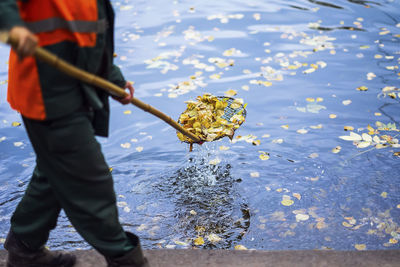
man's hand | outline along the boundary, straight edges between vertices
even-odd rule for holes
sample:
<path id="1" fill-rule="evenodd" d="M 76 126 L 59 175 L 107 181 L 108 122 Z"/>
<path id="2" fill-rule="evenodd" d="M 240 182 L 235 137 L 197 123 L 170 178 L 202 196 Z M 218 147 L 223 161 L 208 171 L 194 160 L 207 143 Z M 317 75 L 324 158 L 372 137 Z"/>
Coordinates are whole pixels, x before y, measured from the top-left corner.
<path id="1" fill-rule="evenodd" d="M 10 37 L 18 41 L 16 48 L 15 46 L 14 48 L 16 52 L 20 59 L 23 59 L 24 57 L 31 56 L 34 54 L 36 46 L 38 45 L 38 38 L 31 32 L 26 28 L 21 26 L 16 26 L 11 29 L 9 33 Z"/>
<path id="2" fill-rule="evenodd" d="M 129 94 L 124 98 L 114 97 L 113 98 L 119 102 L 124 105 L 129 104 L 131 100 L 133 97 L 135 89 L 134 88 L 131 82 L 126 82 L 125 86 L 124 88 L 129 90 Z"/>

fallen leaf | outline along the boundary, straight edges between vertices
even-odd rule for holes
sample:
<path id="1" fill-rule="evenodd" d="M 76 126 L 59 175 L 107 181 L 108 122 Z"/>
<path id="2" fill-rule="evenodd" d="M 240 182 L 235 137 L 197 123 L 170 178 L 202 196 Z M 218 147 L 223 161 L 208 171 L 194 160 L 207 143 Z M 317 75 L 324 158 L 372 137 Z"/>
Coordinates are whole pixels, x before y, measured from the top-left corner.
<path id="1" fill-rule="evenodd" d="M 282 205 L 286 206 L 290 206 L 294 204 L 294 201 L 290 199 L 283 199 L 281 202 Z"/>
<path id="2" fill-rule="evenodd" d="M 198 246 L 203 245 L 205 242 L 203 238 L 204 237 L 196 237 L 198 238 L 194 239 L 194 244 Z"/>
<path id="3" fill-rule="evenodd" d="M 364 244 L 356 244 L 354 247 L 358 250 L 360 251 L 365 250 L 366 250 L 366 245 Z"/>
<path id="4" fill-rule="evenodd" d="M 225 92 L 225 96 L 227 96 L 231 97 L 236 95 L 237 93 L 235 90 L 231 89 Z"/>
<path id="5" fill-rule="evenodd" d="M 245 246 L 241 245 L 235 245 L 234 248 L 236 250 L 247 250 L 247 248 Z"/>
<path id="6" fill-rule="evenodd" d="M 217 158 L 210 160 L 209 163 L 211 165 L 217 165 L 221 162 L 221 158 L 220 160 L 217 156 Z"/>
<path id="7" fill-rule="evenodd" d="M 301 195 L 298 193 L 293 193 L 293 195 L 292 193 L 293 197 L 298 198 L 296 199 L 301 200 Z"/>
<path id="8" fill-rule="evenodd" d="M 12 122 L 11 126 L 12 125 L 14 127 L 22 126 L 21 125 L 21 123 L 17 122 Z"/>
<path id="9" fill-rule="evenodd" d="M 345 105 L 349 105 L 353 102 L 350 100 L 345 100 L 341 102 L 343 103 L 341 104 Z"/>
<path id="10" fill-rule="evenodd" d="M 137 148 L 136 146 L 136 151 L 138 152 L 142 152 L 144 148 L 142 146 L 138 146 Z"/>
<path id="11" fill-rule="evenodd" d="M 309 215 L 305 214 L 297 214 L 296 216 L 296 220 L 297 222 L 301 221 L 305 221 L 309 219 Z"/>
<path id="12" fill-rule="evenodd" d="M 335 114 L 331 114 L 330 113 L 329 118 L 334 119 L 338 116 Z"/>
<path id="13" fill-rule="evenodd" d="M 252 172 L 251 171 L 250 176 L 254 178 L 258 178 L 260 176 L 259 172 Z"/>
<path id="14" fill-rule="evenodd" d="M 368 89 L 369 88 L 365 86 L 362 86 L 355 88 L 360 91 L 367 91 Z"/>
<path id="15" fill-rule="evenodd" d="M 216 243 L 222 240 L 223 239 L 216 234 L 212 233 L 208 235 L 207 238 L 211 243 Z"/>
<path id="16" fill-rule="evenodd" d="M 335 154 L 340 152 L 341 150 L 341 146 L 338 146 L 332 149 L 333 154 L 334 152 Z"/>
<path id="17" fill-rule="evenodd" d="M 301 129 L 297 130 L 297 133 L 301 134 L 305 134 L 308 133 L 308 130 L 304 129 Z"/>

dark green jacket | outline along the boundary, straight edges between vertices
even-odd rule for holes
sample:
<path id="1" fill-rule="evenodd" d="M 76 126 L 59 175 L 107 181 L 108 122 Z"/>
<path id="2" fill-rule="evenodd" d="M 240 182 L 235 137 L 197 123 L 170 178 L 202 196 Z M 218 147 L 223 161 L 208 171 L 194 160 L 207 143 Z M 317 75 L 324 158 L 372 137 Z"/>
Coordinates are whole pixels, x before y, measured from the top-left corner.
<path id="1" fill-rule="evenodd" d="M 102 136 L 108 136 L 109 118 L 109 104 L 108 100 L 109 94 L 101 90 L 92 87 L 68 76 L 42 62 L 37 62 L 46 115 L 46 119 L 50 120 L 60 118 L 69 114 L 84 106 L 88 107 L 94 111 L 93 124 L 96 134 Z M 105 33 L 98 33 L 95 47 L 87 48 L 80 48 L 75 42 L 66 41 L 44 47 L 44 48 L 70 63 L 80 68 L 103 77 L 123 88 L 126 82 L 118 67 L 113 64 L 114 44 L 114 13 L 111 4 L 109 0 L 97 0 L 98 6 L 98 16 L 99 20 L 105 18 L 108 23 L 108 27 Z M 20 17 L 17 5 L 15 0 L 0 0 L 0 28 L 8 30 L 17 25 L 23 26 L 25 24 Z"/>

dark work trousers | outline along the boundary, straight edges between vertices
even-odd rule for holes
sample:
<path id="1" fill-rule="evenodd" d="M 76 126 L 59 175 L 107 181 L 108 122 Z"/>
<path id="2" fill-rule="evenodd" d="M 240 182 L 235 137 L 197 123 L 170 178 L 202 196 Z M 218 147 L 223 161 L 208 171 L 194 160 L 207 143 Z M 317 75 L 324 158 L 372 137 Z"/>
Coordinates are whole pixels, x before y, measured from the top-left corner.
<path id="1" fill-rule="evenodd" d="M 33 174 L 24 196 L 18 205 L 11 219 L 11 229 L 17 237 L 32 249 L 38 248 L 46 243 L 50 231 L 56 227 L 58 217 L 61 209 L 63 209 L 71 223 L 84 239 L 104 256 L 113 257 L 121 256 L 134 248 L 119 223 L 112 177 L 101 150 L 100 144 L 96 140 L 88 111 L 80 111 L 53 121 L 40 121 L 23 118 L 24 123 L 37 157 L 36 164 Z"/>

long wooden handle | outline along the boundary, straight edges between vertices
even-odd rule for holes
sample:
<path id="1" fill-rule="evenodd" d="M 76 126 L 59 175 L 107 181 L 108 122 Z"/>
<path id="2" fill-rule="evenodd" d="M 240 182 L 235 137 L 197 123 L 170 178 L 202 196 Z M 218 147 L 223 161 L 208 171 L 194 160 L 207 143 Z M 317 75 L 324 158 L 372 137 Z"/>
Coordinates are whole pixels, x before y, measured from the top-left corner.
<path id="1" fill-rule="evenodd" d="M 124 89 L 100 77 L 78 68 L 40 47 L 37 47 L 35 51 L 34 56 L 38 59 L 54 67 L 72 77 L 105 90 L 114 95 L 120 97 L 126 97 L 128 94 Z M 161 119 L 183 134 L 192 139 L 196 143 L 200 142 L 201 140 L 193 134 L 186 130 L 179 124 L 170 117 L 163 113 L 157 109 L 143 102 L 138 99 L 133 97 L 131 103 L 136 106 L 143 110 L 152 114 Z M 15 47 L 18 41 L 10 37 L 8 40 L 8 43 Z"/>

